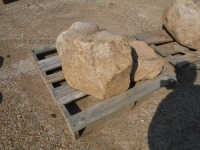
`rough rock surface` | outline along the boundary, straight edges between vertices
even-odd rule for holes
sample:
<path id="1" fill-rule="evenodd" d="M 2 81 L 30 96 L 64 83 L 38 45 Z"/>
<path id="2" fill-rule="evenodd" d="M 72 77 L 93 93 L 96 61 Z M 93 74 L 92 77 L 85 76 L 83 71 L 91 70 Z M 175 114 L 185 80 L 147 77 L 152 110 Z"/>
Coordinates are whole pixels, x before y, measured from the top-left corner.
<path id="1" fill-rule="evenodd" d="M 148 46 L 145 42 L 141 41 L 134 41 L 129 43 L 129 45 L 133 48 L 132 51 L 132 58 L 133 56 L 134 63 L 131 75 L 131 80 L 135 81 L 135 82 L 154 78 L 159 75 L 163 67 L 164 63 L 162 59 L 157 56 L 157 55 L 152 48 Z"/>
<path id="2" fill-rule="evenodd" d="M 171 7 L 166 10 L 163 18 L 164 24 L 173 37 L 181 44 L 190 48 L 200 50 L 200 5 L 200 1 L 198 0 L 176 0 Z"/>
<path id="3" fill-rule="evenodd" d="M 91 22 L 77 22 L 73 23 L 71 27 L 66 31 L 61 33 L 58 37 L 56 43 L 57 50 L 59 55 L 61 56 L 59 57 L 62 57 L 62 53 L 67 49 L 71 48 L 71 45 L 69 45 L 70 41 L 72 41 L 77 38 L 83 37 L 97 32 L 99 31 L 99 27 L 98 25 Z M 63 42 L 64 41 L 66 42 Z"/>
<path id="4" fill-rule="evenodd" d="M 57 48 L 62 58 L 62 66 L 64 73 L 66 79 L 69 85 L 76 89 L 80 90 L 88 94 L 101 99 L 106 99 L 124 92 L 128 89 L 130 82 L 130 75 L 132 67 L 131 49 L 122 36 L 113 35 L 107 31 L 101 31 L 94 34 L 86 35 L 85 33 L 75 36 L 69 40 L 68 36 L 71 36 L 68 31 L 67 31 L 59 36 L 57 40 Z M 92 30 L 92 32 L 97 30 Z"/>

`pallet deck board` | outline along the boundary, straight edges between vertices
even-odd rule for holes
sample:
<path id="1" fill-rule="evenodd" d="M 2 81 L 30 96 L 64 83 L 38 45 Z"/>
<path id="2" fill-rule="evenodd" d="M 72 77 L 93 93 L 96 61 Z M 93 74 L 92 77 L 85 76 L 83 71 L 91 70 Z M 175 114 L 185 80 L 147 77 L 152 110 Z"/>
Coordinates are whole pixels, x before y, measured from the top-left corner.
<path id="1" fill-rule="evenodd" d="M 58 90 L 57 89 L 57 88 L 53 91 L 56 98 L 58 99 L 71 93 L 75 92 L 76 90 L 68 86 L 64 86 L 62 89 Z"/>
<path id="2" fill-rule="evenodd" d="M 156 44 L 161 44 L 171 42 L 174 40 L 167 34 L 168 33 L 164 30 L 156 30 L 158 31 L 148 32 L 137 34 L 136 33 L 135 38 L 141 41 L 143 41 L 149 45 Z"/>
<path id="3" fill-rule="evenodd" d="M 60 85 L 62 86 L 59 86 L 52 90 L 52 91 L 55 95 L 60 93 L 61 92 L 69 89 L 71 87 L 64 85 Z"/>
<path id="4" fill-rule="evenodd" d="M 45 72 L 48 71 L 61 67 L 61 61 L 54 63 L 50 65 L 47 65 L 43 67 L 41 67 L 41 70 Z"/>
<path id="5" fill-rule="evenodd" d="M 60 58 L 57 54 L 56 56 L 54 56 L 41 60 L 38 61 L 38 65 L 42 68 L 48 66 L 46 65 L 51 65 L 57 62 L 61 62 Z"/>
<path id="6" fill-rule="evenodd" d="M 88 94 L 86 94 L 82 92 L 77 90 L 78 91 L 75 91 L 64 96 L 59 98 L 58 101 L 59 104 L 65 104 L 73 101 L 83 97 L 87 95 Z"/>
<path id="7" fill-rule="evenodd" d="M 170 55 L 177 54 L 180 52 L 174 49 L 173 48 L 174 45 L 176 45 L 176 42 L 172 42 L 170 43 L 157 46 L 154 46 L 154 50 L 162 56 L 165 57 Z"/>
<path id="8" fill-rule="evenodd" d="M 65 79 L 64 75 L 62 71 L 60 71 L 55 73 L 54 73 L 46 76 L 46 79 L 47 83 L 51 83 L 60 81 L 65 80 Z"/>
<path id="9" fill-rule="evenodd" d="M 178 68 L 181 68 L 192 63 L 196 62 L 196 61 L 200 60 L 200 58 L 199 58 L 195 56 L 186 54 L 184 55 L 179 54 L 177 55 L 171 56 L 171 55 L 166 58 L 169 60 L 170 64 L 171 63 Z"/>
<path id="10" fill-rule="evenodd" d="M 56 45 L 54 44 L 46 44 L 48 45 L 44 45 L 38 48 L 33 49 L 34 54 L 36 55 L 45 53 L 51 51 L 56 50 Z"/>

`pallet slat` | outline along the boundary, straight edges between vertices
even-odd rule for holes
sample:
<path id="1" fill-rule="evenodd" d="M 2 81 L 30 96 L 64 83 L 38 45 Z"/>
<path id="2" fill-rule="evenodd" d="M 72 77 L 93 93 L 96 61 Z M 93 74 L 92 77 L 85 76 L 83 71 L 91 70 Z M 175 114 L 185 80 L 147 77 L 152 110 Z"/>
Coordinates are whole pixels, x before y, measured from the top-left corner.
<path id="1" fill-rule="evenodd" d="M 41 71 L 45 71 L 44 72 L 48 71 L 61 67 L 61 62 L 57 62 L 51 65 L 47 65 L 43 67 L 41 67 Z"/>
<path id="2" fill-rule="evenodd" d="M 142 41 L 143 41 L 149 45 L 156 44 L 161 44 L 169 42 L 172 42 L 173 40 L 166 32 L 165 30 L 157 30 L 159 31 L 148 32 L 137 34 L 135 36 L 136 39 Z"/>
<path id="3" fill-rule="evenodd" d="M 62 97 L 58 98 L 58 103 L 61 104 L 66 104 L 73 101 L 81 98 L 85 96 L 86 96 L 86 94 L 80 91 L 77 90 L 73 92 L 66 95 Z"/>
<path id="4" fill-rule="evenodd" d="M 192 55 L 187 54 L 183 55 L 179 54 L 178 55 L 170 56 L 172 55 L 168 56 L 167 57 L 167 58 L 169 61 L 171 63 L 175 66 L 180 69 L 181 68 L 191 63 L 193 63 L 200 60 L 200 58 L 197 57 Z"/>
<path id="5" fill-rule="evenodd" d="M 46 79 L 47 83 L 52 83 L 60 81 L 65 80 L 65 79 L 64 75 L 62 71 L 60 71 L 55 73 L 54 73 L 46 76 Z"/>
<path id="6" fill-rule="evenodd" d="M 44 45 L 38 48 L 33 49 L 34 54 L 36 55 L 44 53 L 51 51 L 56 50 L 56 45 L 54 44 L 46 44 L 48 45 Z"/>
<path id="7" fill-rule="evenodd" d="M 200 64 L 190 64 L 190 68 L 198 70 L 200 70 Z"/>
<path id="8" fill-rule="evenodd" d="M 57 55 L 55 56 L 41 60 L 38 61 L 38 64 L 40 68 L 42 68 L 53 64 L 59 62 L 61 62 L 61 60 L 59 56 Z"/>
<path id="9" fill-rule="evenodd" d="M 170 43 L 169 43 L 157 46 L 154 45 L 152 46 L 157 53 L 164 57 L 175 54 L 179 53 L 180 52 L 176 50 L 172 47 L 177 44 L 175 43 L 177 42 L 172 42 Z"/>
<path id="10" fill-rule="evenodd" d="M 62 89 L 59 91 L 54 93 L 55 97 L 58 99 L 62 97 L 72 93 L 76 91 L 76 90 L 68 86 L 65 87 L 67 88 Z"/>
<path id="11" fill-rule="evenodd" d="M 173 49 L 183 53 L 193 55 L 197 57 L 200 57 L 200 52 L 198 51 L 193 51 L 189 50 L 189 48 L 182 46 L 177 43 L 173 46 Z"/>
<path id="12" fill-rule="evenodd" d="M 53 89 L 52 91 L 55 95 L 58 94 L 58 93 L 68 89 L 70 87 L 67 85 L 63 85 L 59 86 Z"/>

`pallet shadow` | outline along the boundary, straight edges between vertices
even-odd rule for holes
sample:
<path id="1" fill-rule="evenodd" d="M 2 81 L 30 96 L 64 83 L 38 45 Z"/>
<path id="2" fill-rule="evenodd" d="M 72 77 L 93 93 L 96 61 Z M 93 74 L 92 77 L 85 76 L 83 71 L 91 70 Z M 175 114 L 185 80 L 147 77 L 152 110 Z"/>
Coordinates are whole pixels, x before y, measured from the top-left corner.
<path id="1" fill-rule="evenodd" d="M 4 5 L 5 4 L 8 4 L 13 2 L 20 1 L 18 0 L 3 0 Z"/>
<path id="2" fill-rule="evenodd" d="M 4 59 L 1 55 L 0 58 L 0 69 L 3 65 Z M 0 92 L 0 105 L 2 103 L 3 99 L 3 95 L 1 91 Z"/>
<path id="3" fill-rule="evenodd" d="M 163 149 L 161 150 L 176 149 L 200 149 L 200 91 L 200 85 L 194 85 L 194 81 L 196 80 L 197 76 L 197 70 L 191 70 L 189 77 L 184 75 L 180 71 L 176 71 L 177 82 L 176 86 L 167 88 L 174 90 L 170 94 L 166 96 L 159 105 L 152 119 L 148 132 L 148 140 L 149 148 L 152 150 Z"/>
<path id="4" fill-rule="evenodd" d="M 72 102 L 65 104 L 66 109 L 67 109 L 71 116 L 76 114 L 82 111 L 78 105 L 77 106 L 76 101 L 72 101 Z"/>
<path id="5" fill-rule="evenodd" d="M 3 65 L 4 59 L 1 55 L 0 58 L 0 69 Z"/>
<path id="6" fill-rule="evenodd" d="M 1 91 L 0 93 L 0 104 L 1 104 L 3 100 L 3 95 Z"/>

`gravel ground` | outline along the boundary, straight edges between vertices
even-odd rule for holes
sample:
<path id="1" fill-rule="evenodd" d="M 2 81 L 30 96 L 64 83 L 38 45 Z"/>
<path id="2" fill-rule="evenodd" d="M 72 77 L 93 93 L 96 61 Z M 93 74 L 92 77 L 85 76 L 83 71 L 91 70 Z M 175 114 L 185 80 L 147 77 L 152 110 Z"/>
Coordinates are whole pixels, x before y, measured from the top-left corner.
<path id="1" fill-rule="evenodd" d="M 100 25 L 101 29 L 107 29 L 112 33 L 124 35 L 131 35 L 145 31 L 152 31 L 161 28 L 162 24 L 162 12 L 170 3 L 170 1 L 160 0 L 126 0 L 122 1 L 118 0 L 55 0 L 20 0 L 6 5 L 0 4 L 0 107 L 0 149 L 103 149 L 153 149 L 200 149 L 200 132 L 199 128 L 200 124 L 200 85 L 200 80 L 195 74 L 191 77 L 178 76 L 179 84 L 175 87 L 168 89 L 162 89 L 155 92 L 146 98 L 148 100 L 130 112 L 122 114 L 89 135 L 77 141 L 73 141 L 69 130 L 57 106 L 52 99 L 48 90 L 38 72 L 29 52 L 32 48 L 37 47 L 43 44 L 54 43 L 57 36 L 64 30 L 68 29 L 71 24 L 76 21 L 92 21 Z"/>

